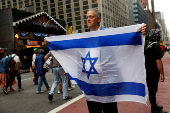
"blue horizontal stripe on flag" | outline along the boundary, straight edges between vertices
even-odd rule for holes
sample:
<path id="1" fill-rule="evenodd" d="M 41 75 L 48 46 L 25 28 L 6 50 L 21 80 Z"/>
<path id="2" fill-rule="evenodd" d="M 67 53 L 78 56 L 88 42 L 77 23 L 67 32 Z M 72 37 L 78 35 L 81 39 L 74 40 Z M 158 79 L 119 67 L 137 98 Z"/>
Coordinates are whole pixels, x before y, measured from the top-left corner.
<path id="1" fill-rule="evenodd" d="M 141 83 L 129 82 L 114 83 L 110 84 L 89 84 L 83 81 L 76 78 L 72 78 L 68 72 L 67 74 L 70 79 L 71 80 L 75 80 L 82 91 L 87 95 L 103 96 L 107 96 L 124 95 L 136 95 L 140 96 L 145 97 L 145 85 Z"/>
<path id="2" fill-rule="evenodd" d="M 67 40 L 57 41 L 53 41 L 48 43 L 48 48 L 51 50 L 62 50 L 76 48 L 93 48 L 107 46 L 113 46 L 130 45 L 142 45 L 141 34 L 140 30 L 139 32 L 135 32 L 122 34 L 111 35 L 103 36 L 94 37 L 86 38 L 77 39 Z"/>

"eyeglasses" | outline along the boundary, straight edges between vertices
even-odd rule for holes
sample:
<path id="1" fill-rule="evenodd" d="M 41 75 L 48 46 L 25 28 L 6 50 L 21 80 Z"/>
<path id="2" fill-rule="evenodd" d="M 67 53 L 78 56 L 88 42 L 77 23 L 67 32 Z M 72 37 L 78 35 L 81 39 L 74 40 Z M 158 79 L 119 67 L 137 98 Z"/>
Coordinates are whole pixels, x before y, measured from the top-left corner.
<path id="1" fill-rule="evenodd" d="M 86 19 L 91 19 L 95 18 L 95 16 L 86 16 Z"/>

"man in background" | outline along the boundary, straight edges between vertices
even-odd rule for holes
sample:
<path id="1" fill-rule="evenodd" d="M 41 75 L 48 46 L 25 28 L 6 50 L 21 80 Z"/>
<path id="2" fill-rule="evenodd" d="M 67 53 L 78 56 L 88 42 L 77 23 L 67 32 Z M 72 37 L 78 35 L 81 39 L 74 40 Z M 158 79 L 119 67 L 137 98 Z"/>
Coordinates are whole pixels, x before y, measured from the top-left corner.
<path id="1" fill-rule="evenodd" d="M 87 101 L 87 105 L 89 110 L 89 113 L 102 113 L 102 110 L 105 113 L 118 113 L 117 104 L 117 102 L 107 103 L 103 103 L 92 101 L 85 100 Z M 87 21 L 87 25 L 90 30 L 91 31 L 95 31 L 107 29 L 108 28 L 102 28 L 104 27 L 100 26 L 101 18 L 101 12 L 100 12 L 96 9 L 91 9 L 87 11 L 86 17 Z M 146 33 L 146 25 L 144 25 L 141 30 L 142 34 L 145 35 Z"/>
<path id="2" fill-rule="evenodd" d="M 163 108 L 162 106 L 158 106 L 156 102 L 156 95 L 158 87 L 159 78 L 160 78 L 162 83 L 165 79 L 164 75 L 163 64 L 161 59 L 163 56 L 160 46 L 158 42 L 161 38 L 161 31 L 158 29 L 152 29 L 148 34 L 146 37 L 145 49 L 144 54 L 145 52 L 145 60 L 146 76 L 147 76 L 146 78 L 149 94 L 149 98 L 151 105 L 151 109 L 152 113 L 168 113 L 160 110 L 164 109 Z"/>
<path id="3" fill-rule="evenodd" d="M 35 64 L 36 55 L 37 57 L 38 48 L 34 48 L 33 52 L 34 50 L 34 53 L 32 57 L 32 65 L 34 76 L 33 81 L 35 85 L 38 85 L 38 77 L 39 77 L 36 72 L 36 67 L 35 69 L 33 65 Z"/>

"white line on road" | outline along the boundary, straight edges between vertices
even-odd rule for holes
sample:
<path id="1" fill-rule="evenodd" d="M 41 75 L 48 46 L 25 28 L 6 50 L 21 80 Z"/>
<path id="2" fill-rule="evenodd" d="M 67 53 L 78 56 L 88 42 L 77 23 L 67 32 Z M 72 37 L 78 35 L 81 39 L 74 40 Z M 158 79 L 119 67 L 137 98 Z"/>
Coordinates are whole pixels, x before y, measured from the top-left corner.
<path id="1" fill-rule="evenodd" d="M 73 103 L 84 97 L 84 94 L 81 95 L 73 99 L 62 105 L 54 109 L 47 113 L 55 113 L 59 111 Z"/>
<path id="2" fill-rule="evenodd" d="M 29 78 L 20 80 L 23 81 L 24 81 L 35 78 L 33 77 Z"/>

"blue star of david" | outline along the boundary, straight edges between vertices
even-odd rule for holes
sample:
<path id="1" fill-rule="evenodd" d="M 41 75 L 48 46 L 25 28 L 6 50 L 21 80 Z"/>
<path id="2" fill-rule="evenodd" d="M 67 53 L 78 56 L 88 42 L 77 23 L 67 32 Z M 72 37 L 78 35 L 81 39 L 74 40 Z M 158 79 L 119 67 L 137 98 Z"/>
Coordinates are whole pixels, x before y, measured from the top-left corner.
<path id="1" fill-rule="evenodd" d="M 91 58 L 90 53 L 90 51 L 89 51 L 86 56 L 85 58 L 81 57 L 82 58 L 83 66 L 82 72 L 84 72 L 88 75 L 87 76 L 89 80 L 90 74 L 98 74 L 98 73 L 95 68 L 94 66 L 98 59 L 99 58 Z M 90 67 L 89 71 L 86 71 L 85 64 L 88 59 L 90 62 L 91 67 Z"/>

